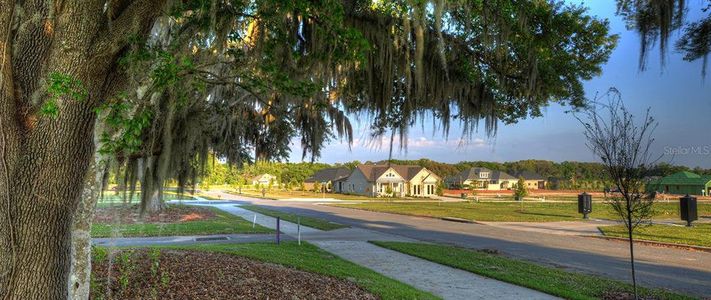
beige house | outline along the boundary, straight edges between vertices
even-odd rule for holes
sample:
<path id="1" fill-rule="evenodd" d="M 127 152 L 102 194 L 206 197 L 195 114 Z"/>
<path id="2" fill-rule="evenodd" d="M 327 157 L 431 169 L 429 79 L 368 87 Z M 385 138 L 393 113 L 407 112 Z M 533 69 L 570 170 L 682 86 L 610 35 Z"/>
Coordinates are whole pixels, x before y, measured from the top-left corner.
<path id="1" fill-rule="evenodd" d="M 530 190 L 541 189 L 546 189 L 546 178 L 545 178 L 537 173 L 528 171 L 523 171 L 515 174 L 516 181 L 516 185 L 519 178 L 523 178 L 525 183 L 526 188 Z"/>
<path id="2" fill-rule="evenodd" d="M 517 182 L 517 178 L 501 171 L 496 171 L 481 167 L 475 167 L 464 170 L 458 174 L 447 179 L 447 185 L 451 188 L 458 188 L 476 190 L 507 190 L 513 188 Z"/>
<path id="3" fill-rule="evenodd" d="M 441 179 L 435 174 L 423 167 L 417 166 L 395 165 L 358 165 L 349 176 L 340 186 L 340 191 L 344 193 L 351 193 L 374 197 L 381 196 L 390 196 L 401 197 L 405 196 L 420 197 L 428 197 L 436 195 L 436 188 L 438 183 Z"/>
<path id="4" fill-rule="evenodd" d="M 257 185 L 268 186 L 270 183 L 275 184 L 277 183 L 277 177 L 273 175 L 266 173 L 265 173 L 252 178 L 252 185 L 257 186 Z"/>

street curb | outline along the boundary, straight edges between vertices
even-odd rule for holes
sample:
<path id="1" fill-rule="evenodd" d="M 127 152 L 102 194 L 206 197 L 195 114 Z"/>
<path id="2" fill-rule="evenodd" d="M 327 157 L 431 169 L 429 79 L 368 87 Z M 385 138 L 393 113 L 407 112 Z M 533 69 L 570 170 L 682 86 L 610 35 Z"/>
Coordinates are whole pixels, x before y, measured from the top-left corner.
<path id="1" fill-rule="evenodd" d="M 711 247 L 698 246 L 682 244 L 675 244 L 655 241 L 645 240 L 641 240 L 635 239 L 634 242 L 640 244 L 648 245 L 652 246 L 672 248 L 676 248 L 684 250 L 697 251 L 707 252 L 711 253 Z M 580 236 L 585 237 L 610 240 L 615 241 L 626 242 L 629 240 L 625 238 L 606 236 L 582 235 Z"/>
<path id="2" fill-rule="evenodd" d="M 460 218 L 452 217 L 442 217 L 438 218 L 432 218 L 434 219 L 438 219 L 451 222 L 464 223 L 471 224 L 486 225 L 486 224 L 472 220 Z M 425 216 L 423 217 L 431 218 L 433 217 L 430 217 Z"/>
<path id="3" fill-rule="evenodd" d="M 471 220 L 465 219 L 453 217 L 442 217 L 439 219 L 446 221 L 462 223 L 475 223 Z"/>

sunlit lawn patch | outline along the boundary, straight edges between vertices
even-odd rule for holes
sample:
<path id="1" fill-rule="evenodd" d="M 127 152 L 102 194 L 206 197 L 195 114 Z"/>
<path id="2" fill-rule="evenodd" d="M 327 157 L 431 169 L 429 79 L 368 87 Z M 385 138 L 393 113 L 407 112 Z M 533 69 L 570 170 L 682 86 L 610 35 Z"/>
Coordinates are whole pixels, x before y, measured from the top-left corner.
<path id="1" fill-rule="evenodd" d="M 681 225 L 676 226 L 674 225 L 656 224 L 649 226 L 640 226 L 634 230 L 634 238 L 638 239 L 668 243 L 711 247 L 711 224 L 705 223 L 697 223 L 692 227 L 688 227 Z M 603 226 L 599 229 L 607 236 L 627 238 L 627 231 L 623 225 L 617 225 L 615 226 Z"/>

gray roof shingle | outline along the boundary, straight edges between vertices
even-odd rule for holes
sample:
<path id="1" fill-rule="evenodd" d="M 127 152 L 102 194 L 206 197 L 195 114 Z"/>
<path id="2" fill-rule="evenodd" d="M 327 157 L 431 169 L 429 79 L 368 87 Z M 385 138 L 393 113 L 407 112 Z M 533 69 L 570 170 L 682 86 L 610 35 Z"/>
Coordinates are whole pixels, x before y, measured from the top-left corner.
<path id="1" fill-rule="evenodd" d="M 328 168 L 320 170 L 314 173 L 314 175 L 306 179 L 305 182 L 323 182 L 336 181 L 341 180 L 346 178 L 350 175 L 351 171 L 343 166 L 338 168 Z"/>
<path id="2" fill-rule="evenodd" d="M 387 170 L 391 168 L 407 181 L 411 180 L 422 170 L 426 168 L 414 165 L 381 165 L 363 164 L 355 167 L 362 172 L 365 176 L 367 181 L 372 182 L 384 174 Z M 429 172 L 435 176 L 434 173 Z"/>

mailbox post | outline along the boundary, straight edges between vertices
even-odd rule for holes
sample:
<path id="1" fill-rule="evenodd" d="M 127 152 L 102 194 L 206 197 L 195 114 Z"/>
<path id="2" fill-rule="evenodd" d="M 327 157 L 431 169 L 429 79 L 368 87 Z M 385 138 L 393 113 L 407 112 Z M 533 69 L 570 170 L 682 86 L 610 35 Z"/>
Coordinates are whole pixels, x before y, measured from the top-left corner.
<path id="1" fill-rule="evenodd" d="M 583 192 L 583 193 L 578 195 L 578 212 L 582 214 L 584 219 L 588 219 L 588 213 L 589 215 L 592 211 L 592 197 L 591 195 L 586 193 L 587 192 Z"/>
<path id="2" fill-rule="evenodd" d="M 680 213 L 681 219 L 687 222 L 687 226 L 690 227 L 692 226 L 692 222 L 698 219 L 697 208 L 697 198 L 691 196 L 687 194 L 686 196 L 680 198 Z"/>

